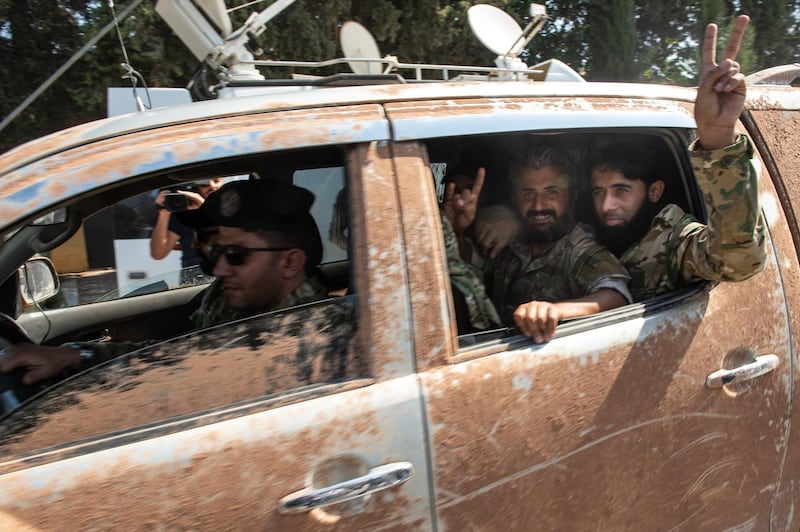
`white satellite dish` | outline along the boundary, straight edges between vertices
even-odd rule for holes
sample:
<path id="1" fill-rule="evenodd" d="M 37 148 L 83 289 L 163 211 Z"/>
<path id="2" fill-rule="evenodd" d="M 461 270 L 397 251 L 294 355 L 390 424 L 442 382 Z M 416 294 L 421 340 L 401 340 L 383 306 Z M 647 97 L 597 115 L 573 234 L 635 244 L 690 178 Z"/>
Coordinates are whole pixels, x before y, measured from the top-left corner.
<path id="1" fill-rule="evenodd" d="M 232 24 L 224 0 L 193 0 L 220 30 L 221 36 L 225 37 L 231 34 L 232 30 Z"/>
<path id="2" fill-rule="evenodd" d="M 340 43 L 343 51 L 346 58 L 351 59 L 381 59 L 380 51 L 372 35 L 364 26 L 357 22 L 353 21 L 346 21 L 342 26 L 340 30 Z M 354 73 L 361 74 L 381 74 L 381 63 L 377 62 L 353 61 L 348 61 L 349 66 Z"/>
<path id="3" fill-rule="evenodd" d="M 476 4 L 469 8 L 467 13 L 469 24 L 473 32 L 483 45 L 500 56 L 519 56 L 526 43 L 522 37 L 523 31 L 517 22 L 509 15 L 497 7 L 486 4 Z"/>

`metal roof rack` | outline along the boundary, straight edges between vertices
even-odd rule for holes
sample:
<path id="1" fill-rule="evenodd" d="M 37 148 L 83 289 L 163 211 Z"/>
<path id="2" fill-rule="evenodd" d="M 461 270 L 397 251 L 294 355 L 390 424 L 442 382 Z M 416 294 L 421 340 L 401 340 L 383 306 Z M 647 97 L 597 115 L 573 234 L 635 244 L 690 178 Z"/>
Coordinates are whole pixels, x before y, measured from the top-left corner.
<path id="1" fill-rule="evenodd" d="M 503 69 L 496 67 L 410 63 L 399 62 L 395 56 L 387 56 L 383 58 L 338 58 L 315 62 L 264 60 L 241 61 L 242 64 L 265 67 L 276 67 L 321 69 L 327 67 L 339 65 L 348 65 L 355 62 L 378 66 L 382 75 L 396 75 L 407 81 L 423 82 L 428 81 L 443 81 L 473 79 L 487 80 L 503 73 L 507 73 L 518 79 L 530 79 L 543 78 L 546 72 L 538 68 Z M 433 72 L 439 75 L 432 78 L 425 78 L 422 72 Z M 414 71 L 410 77 L 402 76 L 398 71 Z M 303 79 L 299 76 L 292 79 Z"/>
<path id="2" fill-rule="evenodd" d="M 251 15 L 242 27 L 232 31 L 223 0 L 158 0 L 155 9 L 202 63 L 191 84 L 191 90 L 198 99 L 217 98 L 237 91 L 228 89 L 259 87 L 274 92 L 284 89 L 309 90 L 319 87 L 395 83 L 416 83 L 436 81 L 585 81 L 578 73 L 565 64 L 554 59 L 529 68 L 519 57 L 524 48 L 546 21 L 546 10 L 543 4 L 530 4 L 531 20 L 524 31 L 511 16 L 493 6 L 482 4 L 473 5 L 468 12 L 469 23 L 479 40 L 498 55 L 494 67 L 413 63 L 402 63 L 393 55 L 381 56 L 377 44 L 368 30 L 355 21 L 345 21 L 340 29 L 340 41 L 345 57 L 320 61 L 256 60 L 249 48 L 251 40 L 264 31 L 266 23 L 292 4 L 296 0 L 276 0 L 267 9 Z M 266 80 L 257 67 L 300 69 L 311 69 L 307 74 L 293 72 L 286 80 Z M 347 64 L 355 75 L 314 75 L 315 71 Z"/>

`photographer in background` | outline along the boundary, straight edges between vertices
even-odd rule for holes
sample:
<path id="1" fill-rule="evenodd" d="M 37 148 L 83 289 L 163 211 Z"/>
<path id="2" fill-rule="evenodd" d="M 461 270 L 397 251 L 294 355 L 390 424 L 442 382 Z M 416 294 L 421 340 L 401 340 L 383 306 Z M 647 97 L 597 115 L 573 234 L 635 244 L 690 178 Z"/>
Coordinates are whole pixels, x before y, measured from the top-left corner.
<path id="1" fill-rule="evenodd" d="M 181 251 L 181 265 L 182 269 L 198 265 L 200 261 L 200 257 L 192 245 L 195 231 L 182 223 L 171 213 L 186 210 L 196 209 L 203 204 L 207 196 L 221 187 L 224 179 L 219 178 L 199 181 L 186 185 L 161 190 L 155 200 L 158 210 L 158 216 L 150 238 L 150 252 L 153 259 L 160 260 L 164 258 L 179 244 Z"/>

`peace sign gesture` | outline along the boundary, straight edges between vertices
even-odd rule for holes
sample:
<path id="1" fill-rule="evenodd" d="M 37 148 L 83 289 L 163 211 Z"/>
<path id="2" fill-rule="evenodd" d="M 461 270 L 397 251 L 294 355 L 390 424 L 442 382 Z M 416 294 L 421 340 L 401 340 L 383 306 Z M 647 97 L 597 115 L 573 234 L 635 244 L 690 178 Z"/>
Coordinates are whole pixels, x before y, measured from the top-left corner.
<path id="1" fill-rule="evenodd" d="M 741 44 L 744 33 L 749 23 L 749 16 L 739 15 L 726 45 L 723 57 L 719 64 L 716 63 L 717 25 L 712 23 L 707 26 L 702 51 L 702 66 L 694 111 L 701 145 L 706 150 L 716 149 L 732 144 L 735 139 L 735 125 L 744 108 L 746 89 L 745 76 L 739 71 L 740 65 L 735 60 Z"/>

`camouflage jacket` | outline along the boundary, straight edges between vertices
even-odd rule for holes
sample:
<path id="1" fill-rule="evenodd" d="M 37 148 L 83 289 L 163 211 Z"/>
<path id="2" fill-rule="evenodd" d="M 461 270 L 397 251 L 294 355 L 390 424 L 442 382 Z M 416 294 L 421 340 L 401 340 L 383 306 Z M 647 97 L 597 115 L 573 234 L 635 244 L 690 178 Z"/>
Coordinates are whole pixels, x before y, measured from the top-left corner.
<path id="1" fill-rule="evenodd" d="M 221 280 L 217 279 L 205 291 L 200 307 L 192 314 L 190 318 L 195 327 L 199 329 L 210 327 L 248 317 L 254 314 L 253 312 L 244 312 L 231 309 L 228 305 L 223 293 Z M 327 297 L 327 290 L 315 277 L 311 277 L 272 307 L 258 313 L 266 312 L 319 300 Z"/>
<path id="2" fill-rule="evenodd" d="M 703 224 L 676 205 L 670 204 L 663 208 L 653 220 L 649 230 L 642 239 L 623 253 L 620 259 L 631 275 L 630 289 L 636 301 L 642 300 L 674 289 L 684 284 L 700 280 L 733 281 L 746 279 L 763 269 L 765 258 L 765 227 L 759 205 L 757 175 L 751 163 L 753 147 L 747 135 L 740 135 L 733 145 L 713 151 L 700 151 L 697 144 L 691 147 L 693 168 L 702 191 L 709 224 Z"/>
<path id="3" fill-rule="evenodd" d="M 484 330 L 500 327 L 500 319 L 492 302 L 486 293 L 481 273 L 474 267 L 462 260 L 459 253 L 457 238 L 448 219 L 442 214 L 441 218 L 449 277 L 452 285 L 464 298 L 469 314 L 470 323 L 476 330 Z"/>
<path id="4" fill-rule="evenodd" d="M 243 312 L 234 310 L 229 307 L 222 291 L 222 282 L 218 279 L 214 280 L 209 287 L 204 290 L 200 307 L 189 317 L 197 329 L 205 328 L 249 317 L 258 314 L 323 299 L 328 296 L 325 288 L 316 278 L 311 277 L 271 308 L 263 311 L 253 312 Z M 82 362 L 80 370 L 106 361 L 157 342 L 153 341 L 129 342 L 125 341 L 117 342 L 78 342 L 79 347 L 92 349 L 92 357 L 88 360 Z"/>
<path id="5" fill-rule="evenodd" d="M 630 277 L 615 256 L 598 242 L 590 231 L 577 224 L 570 233 L 560 239 L 539 256 L 532 257 L 529 245 L 522 241 L 514 242 L 500 254 L 493 264 L 487 262 L 489 273 L 493 279 L 493 299 L 505 323 L 513 325 L 513 313 L 519 305 L 535 300 L 555 302 L 573 299 L 585 296 L 603 288 L 609 288 L 618 291 L 628 302 L 632 301 L 627 285 Z"/>

